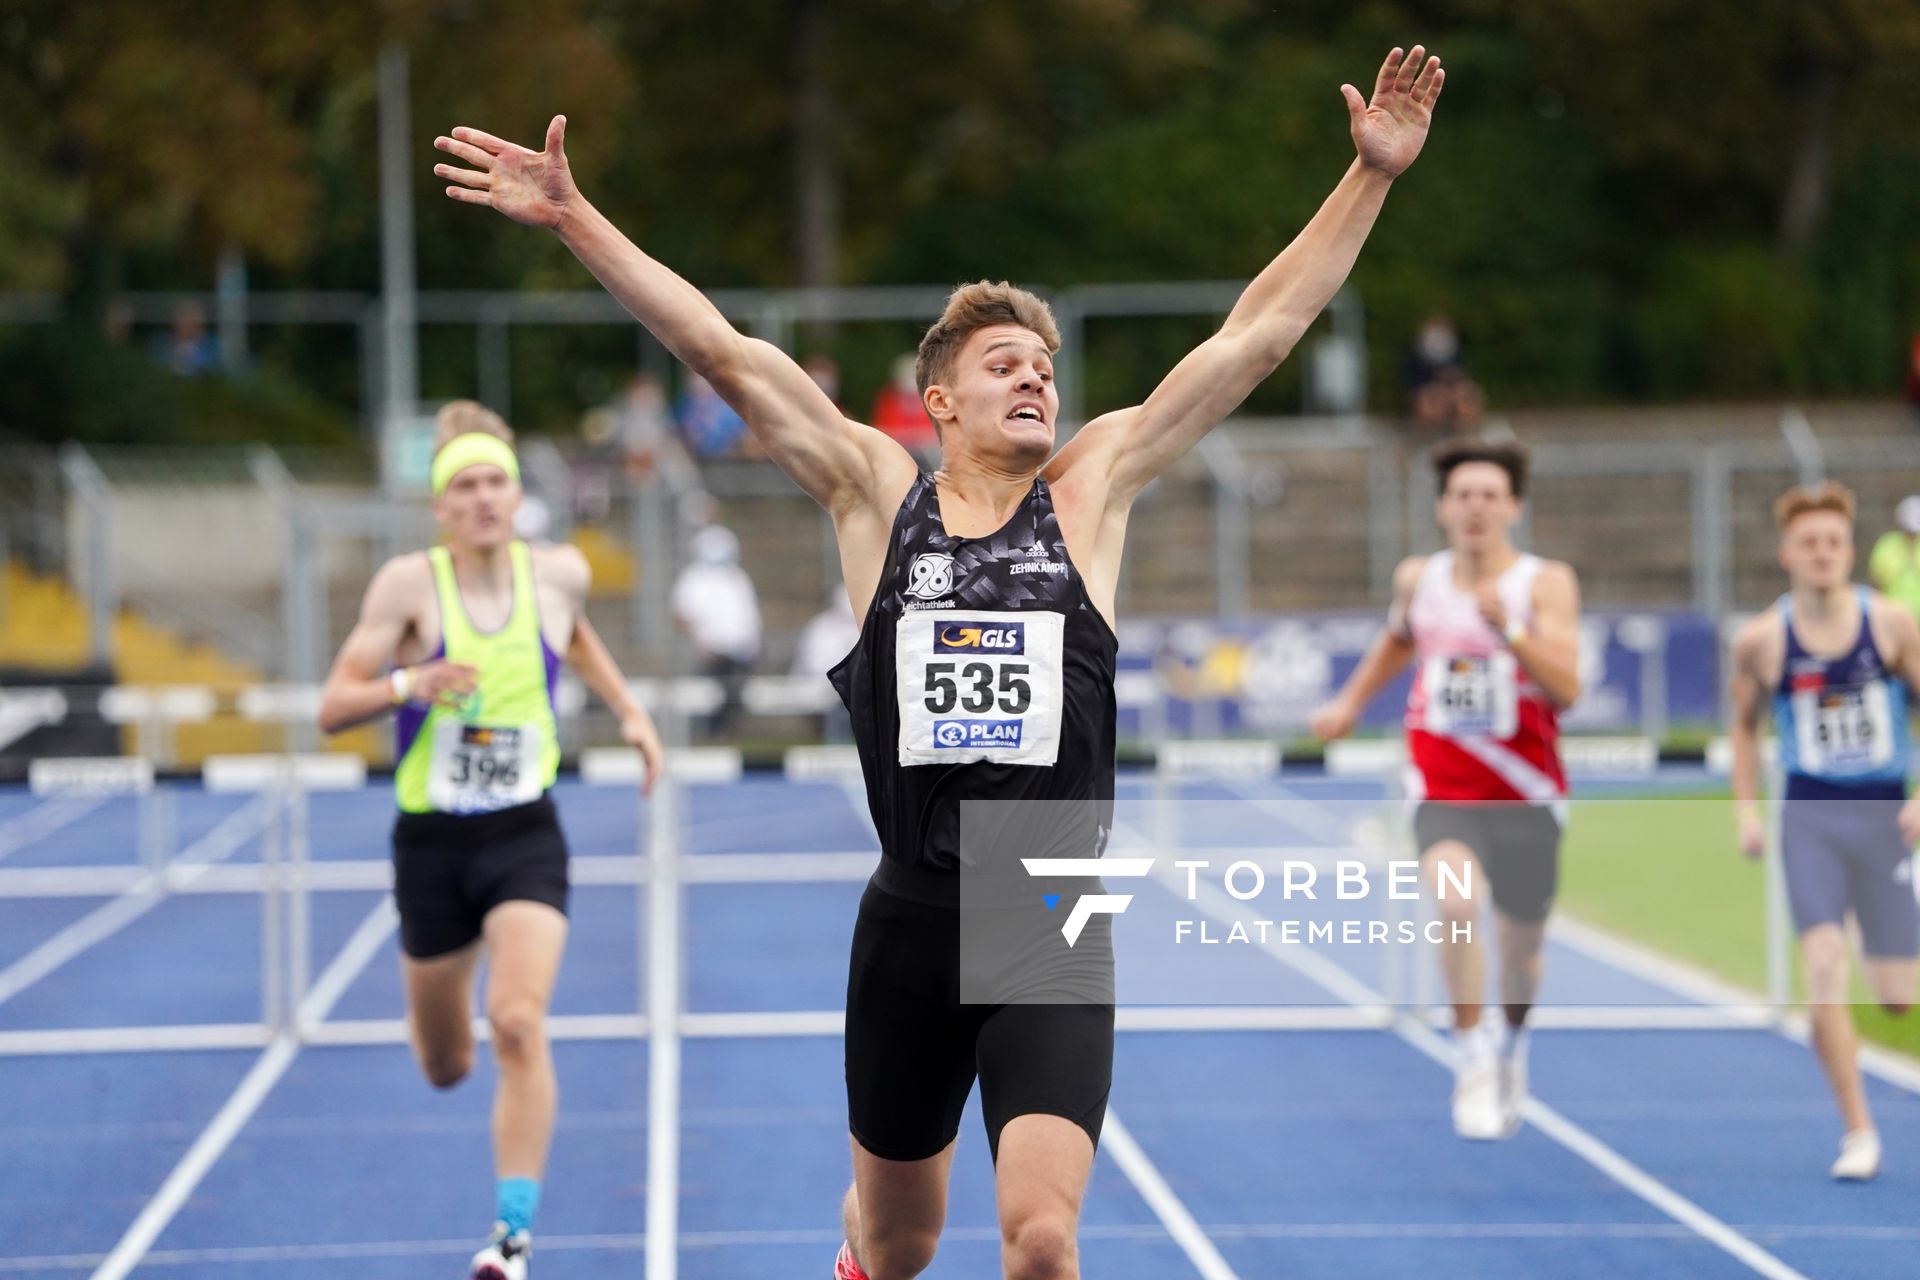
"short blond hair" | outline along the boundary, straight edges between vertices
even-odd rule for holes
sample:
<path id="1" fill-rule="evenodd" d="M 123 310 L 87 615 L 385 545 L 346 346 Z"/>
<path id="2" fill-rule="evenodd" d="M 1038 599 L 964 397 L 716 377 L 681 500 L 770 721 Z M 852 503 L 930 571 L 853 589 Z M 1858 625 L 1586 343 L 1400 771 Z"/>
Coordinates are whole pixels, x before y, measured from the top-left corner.
<path id="1" fill-rule="evenodd" d="M 1809 513 L 1825 511 L 1841 514 L 1851 524 L 1855 516 L 1856 502 L 1853 492 L 1842 484 L 1832 480 L 1826 480 L 1814 485 L 1797 486 L 1782 494 L 1773 505 L 1773 515 L 1777 528 L 1784 533 L 1793 522 L 1801 516 Z"/>
<path id="2" fill-rule="evenodd" d="M 968 338 L 976 331 L 997 324 L 1015 324 L 1035 332 L 1051 356 L 1060 346 L 1058 329 L 1048 304 L 1035 294 L 1007 283 L 982 280 L 955 288 L 939 320 L 930 327 L 920 342 L 915 365 L 916 385 L 923 398 L 928 387 L 951 378 L 955 360 Z"/>
<path id="3" fill-rule="evenodd" d="M 477 401 L 469 400 L 454 400 L 443 405 L 437 413 L 434 449 L 436 453 L 459 435 L 476 433 L 494 436 L 511 446 L 516 442 L 514 433 L 501 416 Z"/>

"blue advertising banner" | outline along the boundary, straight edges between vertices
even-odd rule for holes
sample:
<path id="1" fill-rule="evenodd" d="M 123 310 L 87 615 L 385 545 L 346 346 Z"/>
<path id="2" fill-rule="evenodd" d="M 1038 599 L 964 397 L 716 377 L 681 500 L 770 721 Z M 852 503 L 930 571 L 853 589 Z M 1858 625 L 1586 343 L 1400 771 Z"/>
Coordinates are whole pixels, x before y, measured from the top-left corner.
<path id="1" fill-rule="evenodd" d="M 1311 712 L 1331 697 L 1357 665 L 1384 625 L 1380 613 L 1342 613 L 1265 615 L 1248 619 L 1186 618 L 1137 619 L 1120 627 L 1120 732 L 1122 736 L 1303 735 Z M 1672 725 L 1708 725 L 1718 720 L 1722 679 L 1719 631 L 1710 619 L 1694 612 L 1600 611 L 1584 614 L 1581 626 L 1582 699 L 1562 717 L 1562 728 L 1574 733 L 1640 732 L 1661 735 Z M 1362 729 L 1390 730 L 1399 724 L 1411 675 L 1402 673 L 1366 708 Z"/>

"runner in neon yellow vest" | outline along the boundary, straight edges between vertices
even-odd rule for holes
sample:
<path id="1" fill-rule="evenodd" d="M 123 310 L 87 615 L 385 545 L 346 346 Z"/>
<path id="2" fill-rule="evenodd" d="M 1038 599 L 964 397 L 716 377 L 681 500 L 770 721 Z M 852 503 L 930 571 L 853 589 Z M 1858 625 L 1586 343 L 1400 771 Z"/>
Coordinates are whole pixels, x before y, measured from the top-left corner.
<path id="1" fill-rule="evenodd" d="M 1876 542 L 1869 559 L 1869 577 L 1878 589 L 1920 619 L 1920 494 L 1905 497 L 1896 508 L 1896 528 L 1882 535 Z"/>
<path id="2" fill-rule="evenodd" d="M 574 546 L 530 546 L 514 537 L 513 516 L 523 499 L 511 432 L 495 414 L 470 401 L 442 409 L 432 475 L 435 511 L 446 545 L 395 558 L 378 571 L 324 688 L 320 724 L 331 733 L 394 711 L 397 731 L 395 881 L 412 1040 L 424 1074 L 438 1087 L 449 1087 L 468 1074 L 475 1053 L 471 1022 L 475 970 L 483 952 L 490 960 L 486 1007 L 499 1079 L 495 1108 L 496 1203 L 494 1232 L 473 1260 L 470 1275 L 488 1280 L 523 1280 L 555 1112 L 556 1085 L 544 1024 L 567 933 L 568 851 L 550 794 L 560 759 L 553 698 L 562 655 L 619 716 L 623 738 L 642 752 L 649 781 L 662 764 L 658 734 L 583 614 L 590 576 L 585 559 Z"/>

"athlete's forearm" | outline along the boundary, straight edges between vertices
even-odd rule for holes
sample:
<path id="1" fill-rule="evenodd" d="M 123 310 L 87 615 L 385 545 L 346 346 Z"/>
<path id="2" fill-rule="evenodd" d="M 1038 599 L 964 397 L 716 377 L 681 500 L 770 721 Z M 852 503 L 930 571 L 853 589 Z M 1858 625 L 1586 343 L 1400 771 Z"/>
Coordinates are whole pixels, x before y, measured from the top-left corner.
<path id="1" fill-rule="evenodd" d="M 1357 712 L 1367 706 L 1383 687 L 1403 670 L 1413 655 L 1414 647 L 1384 628 L 1369 648 L 1338 695 Z"/>
<path id="2" fill-rule="evenodd" d="M 633 698 L 622 673 L 595 631 L 583 622 L 575 627 L 566 657 L 568 663 L 586 684 L 616 715 L 623 720 L 634 714 L 645 714 L 644 708 Z"/>
<path id="3" fill-rule="evenodd" d="M 1728 736 L 1731 755 L 1730 770 L 1730 784 L 1737 812 L 1743 815 L 1751 812 L 1758 817 L 1759 794 L 1758 781 L 1759 774 L 1758 737 L 1754 727 L 1736 721 L 1731 727 Z"/>
<path id="4" fill-rule="evenodd" d="M 1263 348 L 1275 353 L 1275 365 L 1283 358 L 1346 281 L 1378 215 L 1393 179 L 1356 160 L 1314 216 L 1289 245 L 1251 283 L 1231 311 L 1222 329 L 1250 326 L 1264 334 Z"/>
<path id="5" fill-rule="evenodd" d="M 323 732 L 331 736 L 376 719 L 393 709 L 392 684 L 388 677 L 368 679 L 336 674 L 324 684 L 318 720 Z"/>
<path id="6" fill-rule="evenodd" d="M 1541 687 L 1558 708 L 1568 708 L 1578 698 L 1580 691 L 1577 640 L 1571 644 L 1552 638 L 1529 634 L 1509 642 L 1517 660 L 1534 682 Z"/>
<path id="7" fill-rule="evenodd" d="M 718 386 L 747 359 L 742 337 L 711 301 L 685 279 L 646 254 L 582 197 L 575 197 L 555 230 L 562 241 L 603 285 L 646 329 L 686 365 Z"/>

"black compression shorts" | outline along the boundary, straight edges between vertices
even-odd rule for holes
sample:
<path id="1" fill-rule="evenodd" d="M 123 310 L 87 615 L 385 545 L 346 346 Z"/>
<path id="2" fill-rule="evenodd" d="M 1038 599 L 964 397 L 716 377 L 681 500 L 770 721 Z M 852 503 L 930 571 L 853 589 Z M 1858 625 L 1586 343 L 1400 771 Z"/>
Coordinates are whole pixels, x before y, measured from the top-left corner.
<path id="1" fill-rule="evenodd" d="M 458 950 L 479 937 L 486 914 L 505 901 L 523 900 L 544 903 L 566 913 L 568 900 L 568 851 L 551 796 L 546 794 L 527 804 L 485 814 L 399 813 L 392 834 L 395 887 L 403 951 L 415 959 L 426 959 Z"/>
<path id="2" fill-rule="evenodd" d="M 886 1160 L 909 1161 L 933 1157 L 954 1140 L 972 1083 L 978 1077 L 990 1151 L 996 1159 L 1001 1131 L 1020 1115 L 1049 1114 L 1069 1119 L 1097 1144 L 1111 1086 L 1115 1008 L 1110 1004 L 964 1004 L 960 1002 L 960 929 L 958 908 L 915 903 L 869 885 L 862 899 L 854 931 L 848 986 L 845 1041 L 845 1071 L 852 1136 L 869 1152 Z"/>
<path id="3" fill-rule="evenodd" d="M 1465 844 L 1473 853 L 1481 873 L 1488 879 L 1496 907 L 1511 919 L 1524 923 L 1537 923 L 1547 918 L 1557 889 L 1561 825 L 1552 808 L 1518 802 L 1424 802 L 1418 806 L 1413 817 L 1416 843 L 1423 856 L 1437 844 L 1450 839 Z"/>

